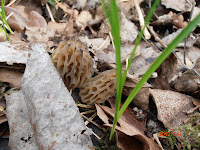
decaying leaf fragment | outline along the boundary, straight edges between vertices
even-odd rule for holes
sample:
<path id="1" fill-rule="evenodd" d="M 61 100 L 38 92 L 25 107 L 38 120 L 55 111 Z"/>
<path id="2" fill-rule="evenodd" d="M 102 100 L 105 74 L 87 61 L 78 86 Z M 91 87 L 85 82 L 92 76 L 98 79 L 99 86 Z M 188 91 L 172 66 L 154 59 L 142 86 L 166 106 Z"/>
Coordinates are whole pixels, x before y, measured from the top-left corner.
<path id="1" fill-rule="evenodd" d="M 130 107 L 128 107 L 118 121 L 119 125 L 116 126 L 117 133 L 118 137 L 117 142 L 118 147 L 119 147 L 123 150 L 137 149 L 138 150 L 148 150 L 146 149 L 153 150 L 157 150 L 159 149 L 156 143 L 151 139 L 145 136 L 144 132 L 146 124 L 145 123 L 145 117 L 144 120 L 138 120 L 136 116 L 132 113 L 132 111 Z M 110 99 L 109 102 L 111 106 L 111 108 L 97 104 L 95 105 L 97 109 L 97 113 L 98 115 L 102 120 L 105 124 L 103 125 L 110 127 L 112 127 L 112 124 L 109 123 L 109 116 L 113 117 L 110 119 L 112 120 L 114 116 L 114 111 L 115 99 Z"/>
<path id="2" fill-rule="evenodd" d="M 136 105 L 136 106 L 145 110 L 148 108 L 149 104 L 149 95 L 150 95 L 149 91 L 150 85 L 146 83 L 138 93 L 132 101 L 132 103 Z M 124 85 L 123 92 L 124 95 L 129 96 L 132 91 L 137 83 L 138 83 L 139 79 L 137 78 L 127 78 Z"/>
<path id="3" fill-rule="evenodd" d="M 172 131 L 176 131 L 184 125 L 185 120 L 186 120 L 190 117 L 185 113 L 189 110 L 194 107 L 192 100 L 194 100 L 194 98 L 188 96 L 177 92 L 166 90 L 154 89 L 150 89 L 150 93 L 152 96 L 157 108 L 158 114 L 158 118 L 164 125 L 167 129 Z M 182 136 L 177 136 L 177 137 L 180 141 L 182 138 Z"/>
<path id="4" fill-rule="evenodd" d="M 174 81 L 173 82 L 174 88 L 179 91 L 184 92 L 190 92 L 192 94 L 196 94 L 200 93 L 199 88 L 200 90 L 200 78 L 194 71 L 190 70 L 188 70 L 188 71 L 184 73 L 180 76 Z M 199 74 L 200 72 L 200 58 L 198 58 L 193 69 L 197 71 Z"/>
<path id="5" fill-rule="evenodd" d="M 183 11 L 183 12 L 187 11 L 191 11 L 193 3 L 194 4 L 195 4 L 195 0 L 186 0 L 188 1 L 184 0 L 162 0 L 161 3 L 161 4 L 166 6 L 167 8 L 171 8 L 176 10 L 177 11 Z"/>

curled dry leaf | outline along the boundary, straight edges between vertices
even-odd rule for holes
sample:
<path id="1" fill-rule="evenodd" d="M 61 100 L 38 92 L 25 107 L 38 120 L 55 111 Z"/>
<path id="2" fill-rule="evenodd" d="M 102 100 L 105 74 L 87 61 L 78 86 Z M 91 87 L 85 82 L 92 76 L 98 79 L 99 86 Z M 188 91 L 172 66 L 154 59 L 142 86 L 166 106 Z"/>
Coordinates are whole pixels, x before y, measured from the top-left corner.
<path id="1" fill-rule="evenodd" d="M 129 20 L 127 19 L 125 14 L 121 11 L 121 22 L 120 20 L 121 24 L 121 28 L 120 33 L 122 43 L 123 42 L 130 42 L 128 41 L 132 42 L 136 39 L 138 34 L 136 26 Z"/>
<path id="2" fill-rule="evenodd" d="M 155 144 L 153 140 L 145 136 L 144 132 L 146 127 L 145 120 L 138 120 L 134 113 L 132 113 L 132 109 L 129 107 L 128 107 L 118 121 L 119 125 L 116 126 L 117 134 L 118 134 L 117 141 L 118 141 L 117 145 L 123 150 L 137 149 L 138 150 L 146 150 L 148 149 L 153 150 L 157 150 L 159 149 L 157 145 L 158 144 Z M 111 106 L 111 108 L 97 104 L 95 105 L 97 109 L 97 114 L 104 123 L 105 126 L 112 127 L 112 124 L 109 123 L 109 116 L 113 117 L 110 119 L 113 119 L 115 110 L 114 104 L 115 106 L 115 99 L 110 99 L 109 102 Z M 139 145 L 138 143 L 139 140 Z M 131 143 L 126 143 L 129 142 Z"/>
<path id="3" fill-rule="evenodd" d="M 8 23 L 10 27 L 14 30 L 19 32 L 23 32 L 25 28 L 32 27 L 46 27 L 47 25 L 46 21 L 38 12 L 34 11 L 30 12 L 29 17 L 29 19 L 27 18 L 17 10 L 13 8 L 7 7 L 5 7 L 5 11 L 6 15 L 8 15 L 12 13 L 14 14 L 8 19 Z"/>
<path id="4" fill-rule="evenodd" d="M 8 7 L 4 7 L 6 16 L 7 16 L 12 13 L 14 14 L 7 20 L 7 21 L 10 27 L 14 30 L 19 32 L 23 32 L 26 27 L 28 26 L 28 21 L 30 21 L 26 18 L 19 12 L 15 9 L 13 8 Z"/>
<path id="5" fill-rule="evenodd" d="M 187 111 L 194 107 L 194 106 L 191 101 L 195 99 L 191 97 L 177 92 L 166 90 L 154 89 L 150 89 L 150 93 L 152 96 L 157 108 L 158 114 L 158 118 L 164 125 L 168 130 L 173 131 L 179 131 L 180 127 L 181 129 L 184 124 L 184 121 L 188 119 L 190 117 L 186 115 L 186 113 Z M 182 140 L 183 137 L 182 136 L 178 136 L 176 137 L 180 140 Z"/>
<path id="6" fill-rule="evenodd" d="M 190 70 L 188 70 L 188 71 L 184 73 L 175 80 L 172 84 L 176 90 L 183 92 L 186 92 L 191 94 L 198 95 L 200 93 L 199 89 L 200 91 L 200 78 L 197 74 Z M 200 58 L 198 59 L 197 59 L 196 63 L 193 69 L 197 71 L 199 74 L 200 72 Z"/>
<path id="7" fill-rule="evenodd" d="M 110 70 L 108 70 L 103 72 L 96 76 L 91 79 L 80 88 L 80 92 L 79 94 L 81 98 L 81 100 L 85 103 L 89 104 L 102 103 L 110 97 L 114 95 L 115 94 L 116 86 L 116 70 L 114 69 Z"/>
<path id="8" fill-rule="evenodd" d="M 94 70 L 93 69 L 93 61 L 88 51 L 83 45 L 83 44 L 77 41 L 73 40 L 69 40 L 68 42 L 60 42 L 59 46 L 58 47 L 53 53 L 52 60 L 62 78 L 65 84 L 69 90 L 72 89 L 79 88 L 91 78 L 93 74 Z"/>
<path id="9" fill-rule="evenodd" d="M 177 11 L 181 11 L 184 12 L 188 11 L 190 12 L 192 8 L 192 5 L 195 4 L 195 0 L 186 0 L 188 1 L 182 0 L 161 0 L 161 4 L 165 6 L 167 7 L 165 8 L 171 8 Z"/>
<path id="10" fill-rule="evenodd" d="M 171 89 L 170 83 L 173 81 L 176 76 L 178 76 L 179 71 L 177 67 L 177 60 L 176 58 L 172 53 L 162 64 L 157 70 L 158 77 L 155 80 L 155 87 L 160 89 L 169 90 Z"/>
<path id="11" fill-rule="evenodd" d="M 75 20 L 77 25 L 81 27 L 82 31 L 83 30 L 88 26 L 90 21 L 92 20 L 92 16 L 90 12 L 88 11 L 81 11 L 81 12 L 77 17 Z"/>
<path id="12" fill-rule="evenodd" d="M 173 13 L 173 22 L 176 27 L 181 28 L 185 28 L 188 24 L 185 20 L 184 22 L 184 18 L 183 15 L 178 15 L 175 13 Z"/>
<path id="13" fill-rule="evenodd" d="M 135 97 L 132 101 L 132 103 L 136 105 L 136 106 L 145 110 L 148 108 L 149 104 L 149 94 L 150 96 L 149 89 L 150 85 L 146 83 L 143 87 Z M 123 92 L 124 95 L 129 96 L 136 84 L 138 83 L 139 79 L 135 77 L 131 78 L 127 78 L 124 85 Z"/>

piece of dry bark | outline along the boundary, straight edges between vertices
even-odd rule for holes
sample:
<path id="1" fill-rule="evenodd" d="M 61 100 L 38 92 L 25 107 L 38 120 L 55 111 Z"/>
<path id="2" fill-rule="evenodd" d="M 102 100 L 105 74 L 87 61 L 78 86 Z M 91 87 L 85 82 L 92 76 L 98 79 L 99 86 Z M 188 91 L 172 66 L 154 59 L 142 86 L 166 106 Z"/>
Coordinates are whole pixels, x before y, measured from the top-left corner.
<path id="1" fill-rule="evenodd" d="M 7 107 L 11 107 L 7 112 L 8 116 L 11 129 L 13 129 L 11 133 L 14 139 L 13 138 L 11 142 L 13 147 L 11 148 L 14 149 L 27 150 L 23 146 L 23 138 L 28 141 L 33 139 L 33 144 L 36 149 L 42 149 L 46 150 L 49 149 L 53 150 L 62 149 L 82 149 L 84 150 L 93 149 L 93 145 L 89 136 L 91 131 L 86 130 L 83 120 L 73 99 L 62 81 L 53 64 L 43 44 L 31 43 L 26 68 L 21 84 L 21 85 L 25 100 L 25 104 L 27 104 L 22 106 L 27 108 L 27 112 L 21 112 L 22 104 L 20 101 L 20 99 L 16 100 L 17 105 L 13 106 L 8 106 L 12 104 L 8 102 Z M 15 124 L 21 125 L 21 123 L 11 114 L 10 109 L 15 110 L 19 112 L 23 113 L 28 116 L 23 118 L 23 117 L 19 115 L 20 119 L 26 118 L 31 127 L 33 133 L 35 137 L 35 140 L 27 132 L 21 131 L 23 133 L 17 133 L 21 130 L 15 130 Z M 17 142 L 22 144 L 22 145 L 15 145 Z M 23 127 L 20 129 L 24 129 Z"/>

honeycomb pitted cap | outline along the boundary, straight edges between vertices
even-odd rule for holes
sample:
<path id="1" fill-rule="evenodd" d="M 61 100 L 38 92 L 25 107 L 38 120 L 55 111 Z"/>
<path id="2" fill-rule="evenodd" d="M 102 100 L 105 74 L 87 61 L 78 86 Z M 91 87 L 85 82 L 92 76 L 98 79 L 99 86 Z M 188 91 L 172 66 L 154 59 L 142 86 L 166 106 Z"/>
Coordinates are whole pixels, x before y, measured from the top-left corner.
<path id="1" fill-rule="evenodd" d="M 83 85 L 80 89 L 79 95 L 80 95 L 82 102 L 89 104 L 102 103 L 110 97 L 114 95 L 116 90 L 116 70 L 114 69 L 110 70 L 105 71 L 91 79 L 91 80 Z"/>
<path id="2" fill-rule="evenodd" d="M 52 60 L 54 64 L 62 78 L 64 82 L 68 89 L 68 90 L 82 87 L 82 85 L 88 81 L 92 76 L 94 72 L 93 67 L 93 61 L 88 51 L 83 45 L 83 44 L 77 41 L 74 41 L 70 40 L 68 41 L 64 41 L 60 42 L 58 48 L 53 52 L 52 56 Z"/>

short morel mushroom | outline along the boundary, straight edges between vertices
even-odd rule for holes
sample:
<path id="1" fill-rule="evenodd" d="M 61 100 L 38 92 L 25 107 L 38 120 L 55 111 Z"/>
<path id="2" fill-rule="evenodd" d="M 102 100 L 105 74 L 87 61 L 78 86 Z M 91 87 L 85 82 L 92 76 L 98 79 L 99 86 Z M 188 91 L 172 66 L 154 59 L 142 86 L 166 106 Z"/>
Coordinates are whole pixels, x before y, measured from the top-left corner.
<path id="1" fill-rule="evenodd" d="M 81 98 L 82 102 L 89 104 L 102 103 L 110 97 L 114 95 L 116 90 L 116 70 L 114 69 L 110 70 L 107 70 L 91 79 L 80 88 L 80 92 L 79 94 Z"/>
<path id="2" fill-rule="evenodd" d="M 82 87 L 82 85 L 88 81 L 92 76 L 94 72 L 93 67 L 93 61 L 88 51 L 83 45 L 83 44 L 77 41 L 74 41 L 70 40 L 65 42 L 64 41 L 60 42 L 60 43 L 57 49 L 53 52 L 52 59 L 53 62 L 68 89 L 68 90 Z"/>

